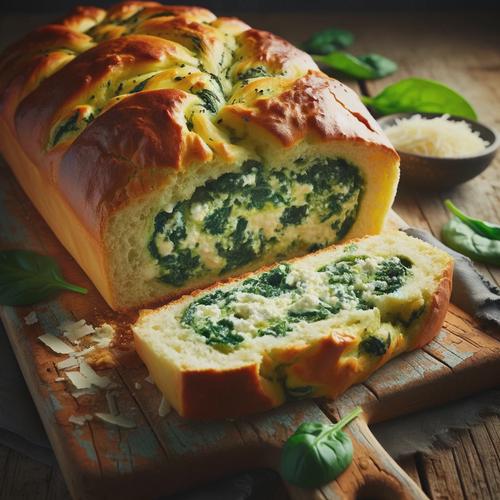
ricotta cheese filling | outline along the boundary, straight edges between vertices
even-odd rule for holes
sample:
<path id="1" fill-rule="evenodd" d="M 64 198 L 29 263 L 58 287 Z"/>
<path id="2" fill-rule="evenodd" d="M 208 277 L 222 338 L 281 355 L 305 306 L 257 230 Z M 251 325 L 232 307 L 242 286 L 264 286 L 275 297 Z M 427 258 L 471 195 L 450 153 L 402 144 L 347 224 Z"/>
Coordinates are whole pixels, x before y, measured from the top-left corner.
<path id="1" fill-rule="evenodd" d="M 355 221 L 364 184 L 358 168 L 341 159 L 319 159 L 306 165 L 295 165 L 294 169 L 272 170 L 255 161 L 246 161 L 240 173 L 228 173 L 197 188 L 191 199 L 177 203 L 172 209 L 160 211 L 155 218 L 153 231 L 149 244 L 149 252 L 159 265 L 158 279 L 167 284 L 179 286 L 194 277 L 204 274 L 221 275 L 246 265 L 265 256 L 273 260 L 287 257 L 326 246 L 343 238 Z"/>
<path id="2" fill-rule="evenodd" d="M 377 257 L 355 254 L 347 254 L 331 263 L 314 270 L 299 269 L 292 264 L 284 263 L 265 273 L 245 280 L 234 287 L 209 293 L 193 301 L 182 313 L 179 320 L 183 326 L 201 336 L 207 344 L 223 351 L 229 351 L 257 337 L 268 336 L 283 337 L 302 325 L 326 320 L 344 311 L 379 309 L 382 321 L 396 324 L 403 329 L 423 312 L 422 304 L 416 302 L 409 316 L 406 312 L 398 316 L 398 311 L 385 311 L 379 307 L 383 296 L 394 294 L 413 276 L 412 262 L 404 256 Z M 370 334 L 360 343 L 360 351 L 382 356 L 391 344 L 390 334 L 383 338 Z"/>

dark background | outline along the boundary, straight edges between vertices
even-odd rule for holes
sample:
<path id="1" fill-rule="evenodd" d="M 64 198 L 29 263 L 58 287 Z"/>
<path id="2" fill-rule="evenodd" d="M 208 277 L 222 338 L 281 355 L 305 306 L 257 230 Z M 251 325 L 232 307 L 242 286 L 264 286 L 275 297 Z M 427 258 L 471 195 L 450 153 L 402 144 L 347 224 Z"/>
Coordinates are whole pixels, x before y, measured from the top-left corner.
<path id="1" fill-rule="evenodd" d="M 167 1 L 161 2 L 167 4 L 200 5 L 213 10 L 219 14 L 228 14 L 234 12 L 257 11 L 261 12 L 292 11 L 317 11 L 354 10 L 361 9 L 365 11 L 396 10 L 447 10 L 451 9 L 484 10 L 490 10 L 494 9 L 500 11 L 500 1 L 486 0 L 353 0 L 202 0 L 196 1 L 179 0 L 171 2 Z M 41 13 L 62 12 L 69 11 L 73 5 L 88 4 L 99 6 L 107 6 L 118 2 L 111 0 L 69 0 L 0 0 L 0 12 L 18 12 Z"/>

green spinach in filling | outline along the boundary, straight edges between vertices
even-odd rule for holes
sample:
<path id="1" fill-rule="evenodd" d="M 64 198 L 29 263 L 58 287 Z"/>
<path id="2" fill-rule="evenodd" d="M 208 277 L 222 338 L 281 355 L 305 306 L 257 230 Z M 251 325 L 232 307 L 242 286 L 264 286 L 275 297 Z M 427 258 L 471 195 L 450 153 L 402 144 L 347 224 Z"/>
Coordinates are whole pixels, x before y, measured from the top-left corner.
<path id="1" fill-rule="evenodd" d="M 159 280 L 178 287 L 191 278 L 205 273 L 222 274 L 246 265 L 264 255 L 281 256 L 303 253 L 313 244 L 318 248 L 335 242 L 344 237 L 355 221 L 363 189 L 363 180 L 357 168 L 340 159 L 319 159 L 310 165 L 303 165 L 294 170 L 272 170 L 255 161 L 246 161 L 241 172 L 225 174 L 197 189 L 190 200 L 179 202 L 171 212 L 160 211 L 155 218 L 153 231 L 149 244 L 149 251 L 159 265 L 160 271 Z M 310 233 L 312 227 L 317 229 L 315 234 Z"/>
<path id="2" fill-rule="evenodd" d="M 329 318 L 343 310 L 375 308 L 376 296 L 397 292 L 412 274 L 410 259 L 397 256 L 385 258 L 362 255 L 347 255 L 313 272 L 319 275 L 321 284 L 319 289 L 316 280 L 297 278 L 289 264 L 284 263 L 265 273 L 245 280 L 240 284 L 227 290 L 218 290 L 193 301 L 184 311 L 180 319 L 182 325 L 205 337 L 206 344 L 225 350 L 234 348 L 246 339 L 268 335 L 279 337 L 286 336 L 298 322 L 314 323 Z M 384 355 L 391 343 L 391 336 L 368 335 L 361 341 L 359 349 L 361 354 L 379 356 Z"/>

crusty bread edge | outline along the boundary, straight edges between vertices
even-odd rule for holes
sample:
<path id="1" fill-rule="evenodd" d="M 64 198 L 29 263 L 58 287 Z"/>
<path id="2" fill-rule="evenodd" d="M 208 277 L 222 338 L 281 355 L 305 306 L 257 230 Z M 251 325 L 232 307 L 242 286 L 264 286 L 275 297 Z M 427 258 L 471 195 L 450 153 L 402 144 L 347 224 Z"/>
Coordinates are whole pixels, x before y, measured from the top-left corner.
<path id="1" fill-rule="evenodd" d="M 174 383 L 159 370 L 152 370 L 151 375 L 162 392 L 168 395 L 173 406 L 181 416 L 199 420 L 234 417 L 268 410 L 283 403 L 283 395 L 275 392 L 271 384 L 267 384 L 265 379 L 259 375 L 260 365 L 255 363 L 233 369 L 220 371 L 215 369 L 178 371 Z M 350 387 L 367 379 L 372 373 L 399 354 L 419 348 L 433 340 L 440 330 L 447 312 L 451 294 L 453 267 L 453 261 L 449 262 L 443 273 L 426 309 L 424 316 L 420 318 L 417 330 L 411 334 L 403 349 L 396 349 L 393 354 L 387 354 L 375 363 L 363 363 L 361 371 L 348 362 L 331 368 L 335 372 L 334 383 L 328 386 L 328 396 L 333 398 L 338 396 Z M 136 349 L 141 359 L 149 348 L 134 331 Z M 273 264 L 222 283 L 225 285 L 265 271 L 277 265 Z M 338 343 L 328 334 L 320 343 L 322 349 L 339 348 Z M 187 295 L 193 297 L 222 286 L 220 282 Z M 331 250 L 331 247 L 325 247 L 307 256 Z M 153 310 L 142 310 L 139 317 L 153 313 Z M 348 342 L 342 346 L 342 352 L 350 346 Z M 302 353 L 309 350 L 311 346 L 306 346 L 301 349 Z M 149 359 L 156 354 L 150 352 L 145 356 Z M 297 257 L 286 262 L 291 262 L 305 258 Z M 186 295 L 175 301 L 185 300 Z M 318 379 L 319 384 L 326 382 Z M 305 357 L 312 356 L 306 352 Z M 221 399 L 221 395 L 228 396 Z"/>

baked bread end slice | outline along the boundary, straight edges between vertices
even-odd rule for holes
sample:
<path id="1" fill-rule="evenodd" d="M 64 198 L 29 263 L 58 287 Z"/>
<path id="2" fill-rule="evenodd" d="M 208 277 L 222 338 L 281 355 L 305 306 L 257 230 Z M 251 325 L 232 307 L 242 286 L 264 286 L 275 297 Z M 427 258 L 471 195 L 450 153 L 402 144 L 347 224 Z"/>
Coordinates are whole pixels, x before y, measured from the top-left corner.
<path id="1" fill-rule="evenodd" d="M 184 297 L 159 309 L 143 311 L 133 328 L 137 352 L 148 368 L 156 384 L 169 402 L 182 416 L 201 419 L 232 417 L 266 410 L 293 399 L 324 396 L 335 398 L 352 385 L 363 381 L 378 368 L 400 353 L 418 348 L 432 340 L 441 327 L 449 304 L 453 263 L 449 255 L 425 243 L 398 232 L 368 237 L 265 268 L 228 283 L 216 285 Z"/>

